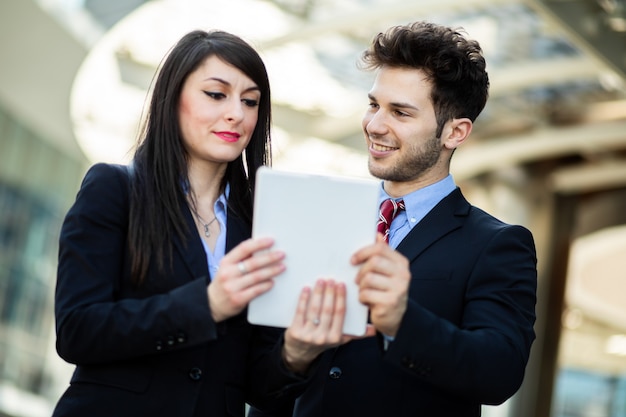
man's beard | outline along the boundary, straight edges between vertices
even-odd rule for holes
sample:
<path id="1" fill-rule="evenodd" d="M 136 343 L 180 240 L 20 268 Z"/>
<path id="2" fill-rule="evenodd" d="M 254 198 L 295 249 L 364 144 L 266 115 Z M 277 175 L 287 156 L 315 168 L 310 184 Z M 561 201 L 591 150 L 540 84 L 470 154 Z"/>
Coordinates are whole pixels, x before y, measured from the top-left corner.
<path id="1" fill-rule="evenodd" d="M 377 178 L 388 181 L 397 182 L 407 182 L 415 179 L 434 166 L 439 160 L 442 151 L 441 146 L 440 139 L 433 136 L 422 146 L 414 145 L 401 158 L 397 160 L 394 166 L 386 168 L 377 167 L 370 155 L 368 165 L 370 174 Z"/>

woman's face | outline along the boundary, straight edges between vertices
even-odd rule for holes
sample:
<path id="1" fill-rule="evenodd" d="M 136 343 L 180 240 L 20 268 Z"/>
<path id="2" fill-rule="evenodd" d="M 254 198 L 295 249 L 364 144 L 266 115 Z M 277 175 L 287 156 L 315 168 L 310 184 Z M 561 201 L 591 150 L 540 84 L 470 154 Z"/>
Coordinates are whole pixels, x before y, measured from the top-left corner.
<path id="1" fill-rule="evenodd" d="M 210 56 L 193 72 L 187 78 L 182 88 L 178 113 L 183 142 L 190 159 L 190 163 L 205 162 L 225 164 L 236 159 L 243 151 L 249 142 L 258 120 L 258 111 L 261 94 L 259 87 L 241 71 L 233 66 L 224 62 L 216 56 Z"/>

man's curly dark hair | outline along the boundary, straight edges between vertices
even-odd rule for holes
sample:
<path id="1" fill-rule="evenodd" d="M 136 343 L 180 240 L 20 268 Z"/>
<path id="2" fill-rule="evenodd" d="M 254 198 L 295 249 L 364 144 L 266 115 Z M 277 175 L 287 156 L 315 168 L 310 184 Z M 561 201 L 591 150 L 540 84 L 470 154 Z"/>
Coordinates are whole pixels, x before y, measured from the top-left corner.
<path id="1" fill-rule="evenodd" d="M 362 55 L 362 68 L 371 70 L 386 67 L 413 68 L 423 70 L 426 74 L 433 87 L 431 97 L 438 124 L 437 137 L 439 137 L 446 122 L 455 118 L 469 118 L 473 123 L 485 106 L 488 97 L 489 81 L 482 49 L 477 41 L 465 38 L 461 33 L 461 29 L 455 29 L 427 22 L 416 22 L 411 24 L 392 27 L 384 33 L 376 35 L 369 48 Z"/>

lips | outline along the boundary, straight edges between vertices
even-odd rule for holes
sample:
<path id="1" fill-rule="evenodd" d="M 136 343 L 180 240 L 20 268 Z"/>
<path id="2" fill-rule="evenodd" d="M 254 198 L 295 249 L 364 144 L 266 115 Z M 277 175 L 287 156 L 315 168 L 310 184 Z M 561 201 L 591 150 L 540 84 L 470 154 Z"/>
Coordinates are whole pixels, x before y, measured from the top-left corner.
<path id="1" fill-rule="evenodd" d="M 221 139 L 227 142 L 237 142 L 239 139 L 241 135 L 239 133 L 233 132 L 229 132 L 223 131 L 225 132 L 215 132 L 215 135 L 219 137 Z"/>

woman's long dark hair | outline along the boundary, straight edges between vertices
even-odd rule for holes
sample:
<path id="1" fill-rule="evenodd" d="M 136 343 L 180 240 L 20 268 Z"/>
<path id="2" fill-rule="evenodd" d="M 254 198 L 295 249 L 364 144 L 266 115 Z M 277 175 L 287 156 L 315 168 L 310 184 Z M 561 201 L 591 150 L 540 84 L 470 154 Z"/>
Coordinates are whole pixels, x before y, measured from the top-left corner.
<path id="1" fill-rule="evenodd" d="M 171 260 L 172 250 L 172 237 L 177 236 L 183 240 L 188 228 L 183 209 L 185 198 L 183 183 L 188 183 L 188 156 L 183 145 L 178 115 L 180 96 L 185 81 L 208 57 L 215 56 L 240 70 L 260 87 L 261 96 L 258 111 L 258 121 L 249 143 L 244 151 L 245 157 L 241 156 L 228 164 L 224 177 L 220 179 L 222 192 L 230 183 L 229 210 L 251 223 L 256 170 L 262 165 L 271 165 L 270 136 L 271 114 L 269 81 L 264 63 L 256 51 L 242 39 L 232 34 L 221 31 L 208 32 L 197 30 L 182 37 L 166 57 L 157 76 L 137 149 L 133 159 L 133 174 L 131 189 L 128 241 L 131 258 L 132 279 L 138 285 L 145 281 L 150 261 L 154 256 L 161 271 L 165 268 L 165 259 Z"/>

